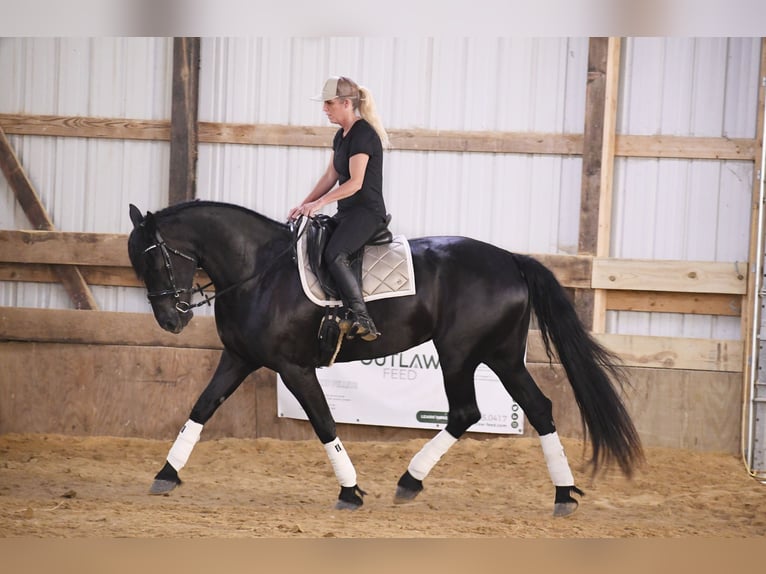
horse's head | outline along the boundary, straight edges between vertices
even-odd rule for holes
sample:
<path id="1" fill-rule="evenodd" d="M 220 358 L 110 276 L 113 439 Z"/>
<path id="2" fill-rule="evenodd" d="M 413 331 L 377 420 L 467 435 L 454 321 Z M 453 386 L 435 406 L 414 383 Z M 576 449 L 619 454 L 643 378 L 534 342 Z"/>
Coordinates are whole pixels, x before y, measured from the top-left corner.
<path id="1" fill-rule="evenodd" d="M 144 216 L 136 206 L 130 204 L 130 217 L 134 227 L 128 239 L 128 249 L 130 260 L 137 277 L 143 281 L 147 289 L 147 295 L 157 322 L 164 330 L 174 333 L 180 333 L 193 316 L 190 305 L 194 275 L 197 268 L 197 259 L 193 252 L 189 243 L 171 236 L 170 244 L 166 243 L 166 239 L 161 235 L 154 216 L 150 211 Z"/>

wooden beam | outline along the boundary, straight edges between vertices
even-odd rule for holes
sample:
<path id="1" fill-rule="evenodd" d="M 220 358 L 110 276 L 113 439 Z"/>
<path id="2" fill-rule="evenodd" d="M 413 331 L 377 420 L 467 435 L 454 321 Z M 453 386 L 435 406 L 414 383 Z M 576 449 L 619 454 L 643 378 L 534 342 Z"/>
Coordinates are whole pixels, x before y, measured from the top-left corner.
<path id="1" fill-rule="evenodd" d="M 591 287 L 612 290 L 653 291 L 692 293 L 719 293 L 740 295 L 744 293 L 745 266 L 744 262 L 714 262 L 597 258 L 552 254 L 529 254 L 550 268 L 565 287 L 586 289 Z M 101 284 L 132 286 L 136 284 L 127 253 L 127 234 L 86 233 L 46 231 L 0 230 L 0 264 L 9 264 L 2 276 L 9 278 L 31 272 L 16 264 L 33 265 L 45 264 L 78 265 L 83 267 L 83 272 L 94 275 L 130 276 L 130 281 L 123 283 L 113 279 Z M 43 273 L 39 268 L 34 273 Z"/>
<path id="2" fill-rule="evenodd" d="M 750 405 L 750 382 L 757 368 L 766 369 L 766 365 L 758 365 L 758 351 L 753 329 L 759 318 L 759 313 L 764 313 L 763 300 L 759 301 L 759 285 L 763 279 L 763 267 L 760 276 L 756 273 L 756 264 L 759 248 L 766 248 L 763 232 L 759 233 L 759 225 L 766 225 L 762 218 L 766 218 L 763 212 L 766 208 L 762 202 L 761 193 L 761 184 L 766 166 L 762 164 L 762 152 L 765 136 L 765 127 L 764 108 L 766 104 L 766 38 L 761 38 L 761 47 L 759 77 L 758 108 L 756 118 L 756 140 L 759 144 L 753 172 L 756 176 L 753 181 L 751 196 L 750 236 L 748 258 L 750 263 L 747 275 L 748 294 L 745 303 L 741 324 L 741 332 L 746 351 L 743 357 L 743 425 L 747 424 L 747 410 Z M 761 263 L 764 262 L 762 251 Z M 756 177 L 760 172 L 761 178 Z M 766 335 L 762 333 L 762 338 Z"/>
<path id="3" fill-rule="evenodd" d="M 607 310 L 626 311 L 671 313 L 700 315 L 731 316 L 741 316 L 743 296 L 739 295 L 725 294 L 678 293 L 653 291 L 615 291 L 606 291 L 606 306 Z"/>
<path id="4" fill-rule="evenodd" d="M 590 38 L 589 43 L 582 160 L 580 210 L 578 248 L 578 255 L 596 256 L 597 251 L 600 199 L 604 128 L 604 113 L 606 101 L 606 81 L 608 50 L 608 38 Z M 595 316 L 595 292 L 589 289 L 575 291 L 574 302 L 579 317 L 589 330 L 593 328 Z"/>
<path id="5" fill-rule="evenodd" d="M 174 38 L 173 53 L 172 96 L 170 142 L 169 199 L 169 204 L 192 200 L 196 195 L 197 149 L 198 139 L 199 64 L 200 52 L 200 38 Z"/>
<path id="6" fill-rule="evenodd" d="M 575 288 L 589 288 L 591 283 L 592 271 L 592 258 L 581 256 L 550 254 L 527 254 L 536 259 L 552 270 L 560 283 L 566 287 Z"/>
<path id="7" fill-rule="evenodd" d="M 212 317 L 196 315 L 181 334 L 176 335 L 163 331 L 150 313 L 98 312 L 82 313 L 72 310 L 0 307 L 0 341 L 24 341 L 46 343 L 68 343 L 212 349 L 223 349 Z M 735 372 L 741 370 L 742 341 L 737 341 L 603 334 L 597 334 L 596 339 L 623 358 L 627 366 Z M 529 363 L 548 363 L 539 330 L 531 330 L 529 338 L 527 359 Z"/>
<path id="8" fill-rule="evenodd" d="M 39 197 L 14 151 L 2 128 L 0 126 L 0 167 L 25 214 L 35 229 L 53 229 L 53 224 Z M 89 287 L 77 267 L 69 267 L 55 266 L 53 270 L 64 287 L 76 309 L 98 309 L 97 304 Z"/>
<path id="9" fill-rule="evenodd" d="M 621 55 L 621 38 L 609 38 L 607 50 L 603 131 L 601 157 L 600 182 L 596 252 L 596 257 L 606 257 L 610 256 L 612 218 L 613 188 L 617 109 L 619 96 L 620 61 Z M 601 333 L 606 332 L 606 292 L 600 289 L 595 289 L 593 296 L 593 321 L 592 328 L 594 332 Z"/>
<path id="10" fill-rule="evenodd" d="M 166 120 L 140 120 L 136 119 L 71 116 L 12 114 L 0 114 L 0 126 L 8 134 L 59 137 L 93 138 L 106 139 L 150 141 L 170 141 L 170 122 Z"/>
<path id="11" fill-rule="evenodd" d="M 722 340 L 611 334 L 595 334 L 596 339 L 605 346 L 620 356 L 626 366 L 671 369 L 684 369 L 710 371 L 741 372 L 743 345 L 741 340 Z"/>
<path id="12" fill-rule="evenodd" d="M 80 266 L 80 271 L 88 284 L 93 285 L 123 287 L 144 287 L 143 283 L 136 277 L 133 268 L 108 266 Z M 50 265 L 21 263 L 0 263 L 0 281 L 9 281 L 43 283 L 57 282 L 58 278 L 52 270 Z M 206 284 L 210 282 L 209 276 L 199 270 L 195 276 L 195 283 Z M 212 286 L 205 291 L 214 291 Z"/>
<path id="13" fill-rule="evenodd" d="M 754 161 L 758 151 L 758 141 L 754 139 L 718 137 L 700 137 L 657 135 L 636 135 L 618 134 L 616 138 L 615 155 L 623 157 L 686 159 L 708 159 Z"/>
<path id="14" fill-rule="evenodd" d="M 582 150 L 582 136 L 578 134 L 563 134 L 523 132 L 475 131 L 408 129 L 389 129 L 389 135 L 393 149 L 405 151 L 427 151 L 489 153 L 507 153 L 578 156 Z M 231 124 L 200 122 L 199 140 L 205 143 L 230 143 L 252 145 L 271 145 L 327 148 L 336 128 L 308 126 L 291 126 L 256 124 Z"/>
<path id="15" fill-rule="evenodd" d="M 207 316 L 195 316 L 181 334 L 173 334 L 160 329 L 151 313 L 100 312 L 82 313 L 73 310 L 0 307 L 0 340 L 16 341 L 56 342 L 90 344 L 129 345 L 213 349 L 222 350 L 222 345 L 218 337 L 214 318 Z"/>
<path id="16" fill-rule="evenodd" d="M 606 101 L 606 85 L 608 50 L 608 38 L 591 38 L 589 44 L 588 65 L 586 95 L 581 190 L 581 209 L 578 254 L 583 255 L 596 255 L 597 251 L 598 230 L 604 131 L 604 120 Z"/>
<path id="17" fill-rule="evenodd" d="M 698 262 L 686 261 L 595 258 L 593 262 L 593 273 L 592 284 L 594 288 L 642 291 L 664 291 L 688 293 L 715 293 L 744 295 L 747 287 L 745 274 L 747 267 L 746 262 Z"/>
<path id="18" fill-rule="evenodd" d="M 717 293 L 739 295 L 745 294 L 745 262 L 715 262 L 598 258 L 551 254 L 530 254 L 551 269 L 564 287 L 586 289 L 590 287 L 609 290 L 654 291 L 689 293 Z M 12 280 L 24 273 L 30 273 L 17 264 L 33 265 L 46 264 L 73 265 L 82 266 L 85 272 L 97 275 L 123 276 L 126 272 L 131 278 L 126 284 L 113 279 L 101 284 L 132 286 L 136 284 L 127 253 L 127 234 L 80 233 L 51 231 L 0 230 L 0 264 L 8 264 L 2 275 Z M 40 277 L 41 270 L 37 269 L 33 272 Z"/>
<path id="19" fill-rule="evenodd" d="M 394 149 L 404 151 L 450 151 L 470 153 L 519 153 L 561 155 L 582 155 L 583 134 L 571 134 L 485 131 L 463 131 L 412 129 L 390 129 L 389 133 Z M 171 125 L 169 121 L 44 115 L 0 114 L 0 125 L 8 134 L 149 141 L 170 141 Z M 687 159 L 728 159 L 754 161 L 759 149 L 758 140 L 748 138 L 716 138 L 658 135 L 637 135 L 621 134 L 616 136 L 615 156 Z M 331 127 L 199 122 L 198 140 L 202 143 L 230 143 L 248 145 L 270 145 L 296 147 L 328 147 L 335 129 Z"/>
<path id="20" fill-rule="evenodd" d="M 51 231 L 0 230 L 0 262 L 19 263 L 33 263 L 130 267 L 130 263 L 127 251 L 127 234 L 86 233 Z"/>

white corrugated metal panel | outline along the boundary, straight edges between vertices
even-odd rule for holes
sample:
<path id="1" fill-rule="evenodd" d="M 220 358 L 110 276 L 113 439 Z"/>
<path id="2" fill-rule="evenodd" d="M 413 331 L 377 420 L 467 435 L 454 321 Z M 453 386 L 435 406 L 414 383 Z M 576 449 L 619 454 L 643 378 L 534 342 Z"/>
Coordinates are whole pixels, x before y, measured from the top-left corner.
<path id="1" fill-rule="evenodd" d="M 3 84 L 11 89 L 0 90 L 0 109 L 5 113 L 50 114 L 145 119 L 169 119 L 171 87 L 169 81 L 172 64 L 172 39 L 164 38 L 29 38 L 0 38 L 0 69 L 4 71 Z"/>
<path id="2" fill-rule="evenodd" d="M 468 130 L 532 131 L 558 133 L 581 133 L 583 128 L 585 71 L 587 64 L 588 39 L 413 39 L 357 38 L 291 39 L 269 38 L 204 38 L 201 51 L 200 116 L 201 121 L 305 125 L 327 125 L 320 103 L 311 101 L 329 75 L 346 75 L 369 87 L 375 96 L 380 114 L 387 127 Z"/>
<path id="3" fill-rule="evenodd" d="M 163 38 L 93 38 L 89 39 L 1 38 L 0 43 L 0 76 L 6 89 L 0 90 L 0 112 L 140 119 L 168 119 L 170 114 L 172 40 Z M 127 233 L 131 227 L 127 213 L 128 203 L 133 202 L 147 209 L 158 209 L 167 203 L 169 150 L 167 142 L 152 142 L 28 136 L 9 136 L 10 141 L 57 229 L 67 231 Z M 72 307 L 62 286 L 30 283 L 0 283 L 0 305 L 65 308 Z M 147 310 L 144 294 L 138 289 L 122 289 L 92 286 L 99 307 L 108 310 Z M 0 229 L 22 229 L 31 227 L 4 178 L 0 177 Z"/>
<path id="4" fill-rule="evenodd" d="M 380 38 L 242 39 L 220 38 L 201 41 L 200 120 L 207 121 L 328 125 L 319 103 L 308 99 L 319 91 L 327 75 L 348 75 L 373 90 L 380 115 L 388 129 L 496 130 L 577 133 L 583 130 L 588 39 L 392 39 Z M 395 231 L 412 236 L 443 233 L 472 235 L 513 249 L 546 252 L 573 252 L 577 246 L 581 159 L 525 155 L 392 151 L 386 157 L 384 191 Z M 231 145 L 201 145 L 199 155 L 199 196 L 242 203 L 276 219 L 283 219 L 290 208 L 306 196 L 330 159 L 330 149 L 280 150 Z M 510 196 L 524 208 L 506 201 Z"/>
<path id="5" fill-rule="evenodd" d="M 617 158 L 615 170 L 611 255 L 615 257 L 715 261 L 748 261 L 750 202 L 754 174 L 752 162 L 703 160 Z M 622 75 L 622 97 L 618 125 L 620 133 L 677 135 L 682 136 L 753 138 L 755 134 L 760 53 L 760 39 L 724 38 L 688 39 L 636 38 L 625 41 Z M 740 335 L 739 319 L 628 312 L 609 312 L 608 329 L 613 332 L 639 334 L 725 338 L 739 339 Z"/>
<path id="6" fill-rule="evenodd" d="M 351 76 L 373 90 L 383 122 L 390 129 L 488 130 L 581 133 L 583 128 L 588 39 L 469 38 L 203 38 L 201 51 L 200 120 L 207 121 L 327 126 L 320 104 L 309 100 L 331 73 Z M 396 151 L 388 152 L 385 167 L 385 192 L 395 231 L 412 236 L 441 233 L 470 235 L 521 252 L 576 253 L 580 206 L 580 157 Z M 616 169 L 612 256 L 745 261 L 752 167 L 749 162 L 618 159 Z M 742 38 L 679 39 L 639 38 L 624 41 L 623 80 L 618 127 L 620 133 L 754 137 L 758 80 L 759 40 Z M 0 39 L 0 74 L 8 88 L 0 91 L 0 112 L 169 119 L 172 40 L 144 38 L 63 39 L 4 39 Z M 10 138 L 59 229 L 70 231 L 128 232 L 127 203 L 132 201 L 145 210 L 162 208 L 167 198 L 168 143 L 64 138 L 14 137 Z M 307 194 L 331 157 L 329 149 L 203 144 L 199 151 L 198 196 L 244 204 L 278 220 Z M 610 312 L 610 331 L 737 338 L 739 328 L 737 319 L 686 318 Z M 0 284 L 0 302 L 5 305 L 69 306 L 58 286 Z M 130 310 L 147 308 L 140 290 L 94 288 L 98 302 L 105 309 Z M 5 181 L 0 181 L 0 227 L 28 227 Z"/>
<path id="7" fill-rule="evenodd" d="M 617 129 L 618 133 L 741 138 L 755 137 L 760 49 L 760 38 L 707 38 L 701 39 L 679 38 L 631 38 L 624 41 L 620 110 Z"/>

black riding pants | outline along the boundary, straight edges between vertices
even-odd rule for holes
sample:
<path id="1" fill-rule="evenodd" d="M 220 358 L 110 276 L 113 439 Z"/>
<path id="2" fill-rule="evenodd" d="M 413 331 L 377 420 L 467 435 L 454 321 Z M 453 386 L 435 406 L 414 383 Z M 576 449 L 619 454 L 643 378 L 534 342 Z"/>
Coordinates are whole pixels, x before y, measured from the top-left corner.
<path id="1" fill-rule="evenodd" d="M 365 208 L 357 208 L 337 214 L 332 217 L 338 223 L 325 249 L 324 255 L 325 261 L 332 262 L 340 253 L 348 257 L 364 246 L 385 222 L 384 218 Z"/>

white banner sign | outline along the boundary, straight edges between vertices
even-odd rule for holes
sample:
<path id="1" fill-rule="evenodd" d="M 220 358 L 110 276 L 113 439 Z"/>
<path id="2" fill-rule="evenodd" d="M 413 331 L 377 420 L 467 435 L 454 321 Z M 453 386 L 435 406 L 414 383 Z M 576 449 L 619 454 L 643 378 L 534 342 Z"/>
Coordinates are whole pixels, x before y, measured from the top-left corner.
<path id="1" fill-rule="evenodd" d="M 317 374 L 336 422 L 397 427 L 440 429 L 446 427 L 448 406 L 438 356 L 431 341 L 401 353 L 372 360 L 336 364 L 331 367 L 318 369 Z M 468 431 L 504 434 L 523 434 L 523 412 L 506 391 L 494 373 L 482 363 L 475 372 L 476 397 L 483 418 Z M 279 417 L 307 419 L 306 413 L 277 376 L 277 407 Z"/>

